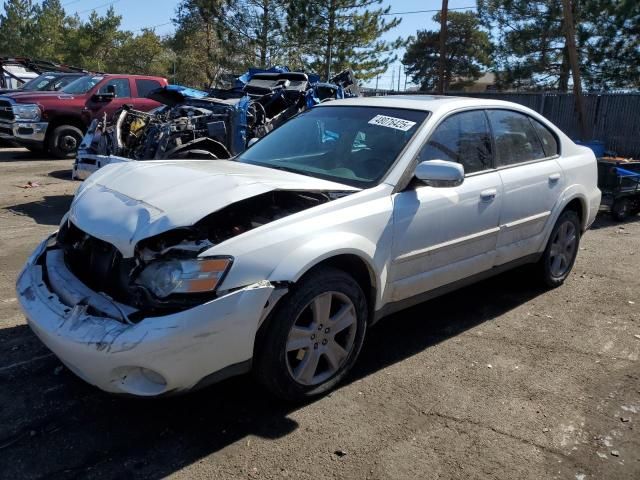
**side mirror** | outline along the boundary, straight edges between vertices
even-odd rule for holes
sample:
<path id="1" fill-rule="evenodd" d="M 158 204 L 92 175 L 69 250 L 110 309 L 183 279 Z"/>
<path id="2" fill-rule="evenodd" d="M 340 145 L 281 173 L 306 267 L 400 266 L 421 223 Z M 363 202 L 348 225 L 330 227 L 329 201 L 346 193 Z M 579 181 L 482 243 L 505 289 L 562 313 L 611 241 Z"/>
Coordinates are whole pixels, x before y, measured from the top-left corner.
<path id="1" fill-rule="evenodd" d="M 259 139 L 260 138 L 254 137 L 250 139 L 247 144 L 247 148 L 251 147 L 253 145 L 259 141 Z"/>
<path id="2" fill-rule="evenodd" d="M 418 164 L 414 172 L 414 176 L 428 185 L 435 187 L 454 187 L 463 183 L 464 179 L 464 168 L 461 164 L 453 162 L 440 160 L 432 160 L 428 161 L 424 161 Z"/>
<path id="3" fill-rule="evenodd" d="M 108 102 L 112 101 L 115 97 L 115 93 L 111 92 L 104 92 L 106 93 L 101 93 L 95 94 L 92 96 L 92 100 L 96 102 Z"/>

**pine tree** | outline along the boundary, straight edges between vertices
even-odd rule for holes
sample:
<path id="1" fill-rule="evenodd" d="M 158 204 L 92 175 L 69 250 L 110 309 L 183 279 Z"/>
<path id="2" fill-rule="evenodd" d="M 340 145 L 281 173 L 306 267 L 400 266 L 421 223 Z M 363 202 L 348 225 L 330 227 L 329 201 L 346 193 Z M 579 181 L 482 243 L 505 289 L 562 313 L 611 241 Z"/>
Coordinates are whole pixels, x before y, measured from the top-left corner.
<path id="1" fill-rule="evenodd" d="M 8 0 L 4 2 L 4 14 L 0 14 L 0 56 L 33 56 L 35 43 L 34 36 L 35 15 L 36 11 L 32 0 Z"/>
<path id="2" fill-rule="evenodd" d="M 489 39 L 489 35 L 481 30 L 478 20 L 473 13 L 463 12 L 448 12 L 447 52 L 445 62 L 445 90 L 461 88 L 477 79 L 481 76 L 483 67 L 488 67 L 491 63 L 491 43 Z M 439 74 L 440 44 L 440 32 L 436 30 L 420 30 L 415 37 L 410 37 L 408 41 L 407 50 L 402 60 L 413 82 L 419 83 L 422 90 L 434 90 L 438 82 Z M 433 17 L 434 22 L 440 23 L 440 12 Z"/>
<path id="3" fill-rule="evenodd" d="M 34 36 L 36 40 L 33 45 L 36 57 L 47 60 L 60 62 L 64 61 L 64 52 L 66 40 L 67 16 L 61 4 L 60 0 L 44 0 L 41 5 L 36 6 L 35 13 Z"/>
<path id="4" fill-rule="evenodd" d="M 306 68 L 327 78 L 345 69 L 352 69 L 359 79 L 365 81 L 383 73 L 396 58 L 393 52 L 403 44 L 401 39 L 391 42 L 381 40 L 381 36 L 401 23 L 399 18 L 386 19 L 391 7 L 374 8 L 381 4 L 381 0 L 289 0 L 287 38 L 291 56 L 296 57 Z"/>

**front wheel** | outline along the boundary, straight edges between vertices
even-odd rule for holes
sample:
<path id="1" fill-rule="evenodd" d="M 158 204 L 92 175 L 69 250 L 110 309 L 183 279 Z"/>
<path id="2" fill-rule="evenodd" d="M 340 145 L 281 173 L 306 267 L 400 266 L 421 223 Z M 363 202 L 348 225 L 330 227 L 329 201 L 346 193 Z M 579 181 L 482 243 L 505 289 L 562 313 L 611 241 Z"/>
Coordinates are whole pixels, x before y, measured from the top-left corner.
<path id="1" fill-rule="evenodd" d="M 50 153 L 55 157 L 59 159 L 66 159 L 75 158 L 78 148 L 82 141 L 83 135 L 82 131 L 76 127 L 69 125 L 62 125 L 54 129 L 49 138 L 47 147 Z"/>
<path id="2" fill-rule="evenodd" d="M 552 231 L 546 248 L 538 264 L 542 279 L 546 285 L 552 288 L 560 286 L 566 279 L 570 273 L 575 262 L 579 248 L 580 236 L 580 221 L 578 216 L 574 210 L 567 210 L 562 213 L 556 223 Z"/>
<path id="3" fill-rule="evenodd" d="M 258 340 L 254 362 L 256 376 L 261 383 L 276 396 L 291 401 L 298 401 L 327 392 L 339 383 L 353 366 L 358 356 L 365 337 L 368 311 L 365 296 L 357 282 L 349 275 L 342 271 L 331 267 L 321 267 L 305 276 L 297 286 L 284 298 L 274 314 L 262 328 Z"/>

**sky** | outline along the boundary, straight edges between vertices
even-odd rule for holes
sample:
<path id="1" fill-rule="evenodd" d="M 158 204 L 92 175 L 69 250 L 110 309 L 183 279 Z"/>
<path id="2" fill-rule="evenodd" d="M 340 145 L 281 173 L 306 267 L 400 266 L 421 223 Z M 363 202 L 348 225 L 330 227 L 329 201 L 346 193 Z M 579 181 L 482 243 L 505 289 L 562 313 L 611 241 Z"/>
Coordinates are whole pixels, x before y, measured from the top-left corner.
<path id="1" fill-rule="evenodd" d="M 154 27 L 157 35 L 170 34 L 173 30 L 172 20 L 179 0 L 62 0 L 63 5 L 69 14 L 77 13 L 85 20 L 93 9 L 102 14 L 112 5 L 118 14 L 122 16 L 122 28 L 133 31 L 140 30 L 145 27 Z M 420 29 L 438 30 L 439 26 L 431 19 L 436 12 L 425 12 L 421 13 L 405 13 L 398 15 L 402 20 L 399 26 L 385 34 L 384 39 L 391 40 L 401 37 L 405 38 L 416 33 Z M 383 6 L 391 5 L 391 12 L 413 12 L 421 10 L 438 10 L 441 6 L 441 0 L 383 0 Z M 396 76 L 401 63 L 398 59 L 379 79 L 379 88 L 390 89 L 394 71 Z M 475 7 L 475 0 L 449 0 L 449 9 L 455 9 L 465 7 Z M 402 74 L 400 87 L 404 87 L 404 74 Z M 366 85 L 375 87 L 375 79 Z M 402 52 L 398 52 L 398 56 L 402 58 Z M 395 84 L 397 88 L 397 75 Z"/>

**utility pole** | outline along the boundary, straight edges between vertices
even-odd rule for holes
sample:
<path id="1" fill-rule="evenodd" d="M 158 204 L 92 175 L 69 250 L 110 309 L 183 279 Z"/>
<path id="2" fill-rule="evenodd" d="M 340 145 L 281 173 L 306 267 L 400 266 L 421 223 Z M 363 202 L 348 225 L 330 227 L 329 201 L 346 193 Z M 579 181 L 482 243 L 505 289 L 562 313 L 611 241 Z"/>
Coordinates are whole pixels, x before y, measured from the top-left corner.
<path id="1" fill-rule="evenodd" d="M 575 102 L 582 141 L 587 140 L 587 134 L 586 121 L 584 113 L 584 104 L 582 94 L 582 90 L 580 70 L 579 66 L 575 41 L 575 28 L 572 8 L 573 0 L 562 0 L 563 8 L 566 44 L 570 67 L 572 72 L 573 86 L 573 91 L 575 98 Z"/>
<path id="2" fill-rule="evenodd" d="M 378 89 L 379 75 L 380 74 L 376 75 L 376 83 L 375 90 L 377 94 Z"/>
<path id="3" fill-rule="evenodd" d="M 445 67 L 446 61 L 446 52 L 447 28 L 448 0 L 442 0 L 441 20 L 440 31 L 440 41 L 439 64 L 439 73 L 437 93 L 441 95 L 445 94 L 445 77 L 446 71 Z"/>
<path id="4" fill-rule="evenodd" d="M 404 73 L 405 77 L 404 84 L 404 92 L 408 91 L 407 90 L 407 80 L 406 67 L 403 66 Z"/>
<path id="5" fill-rule="evenodd" d="M 391 86 L 391 90 L 392 92 L 394 88 L 395 78 L 395 69 L 392 68 L 392 75 Z"/>
<path id="6" fill-rule="evenodd" d="M 397 85 L 398 92 L 400 92 L 400 88 L 401 72 L 401 67 L 399 64 L 398 68 L 398 72 Z"/>

